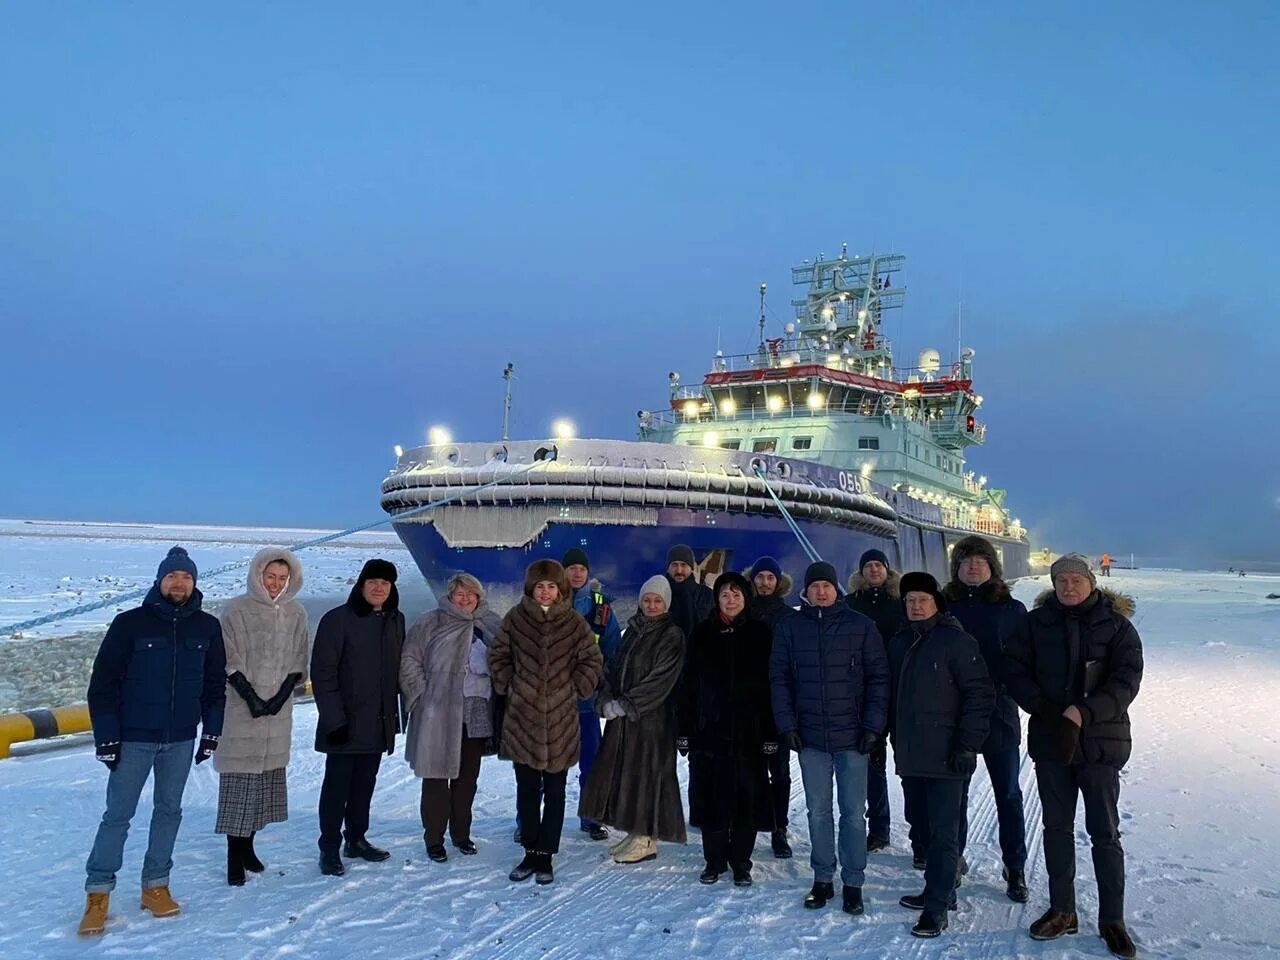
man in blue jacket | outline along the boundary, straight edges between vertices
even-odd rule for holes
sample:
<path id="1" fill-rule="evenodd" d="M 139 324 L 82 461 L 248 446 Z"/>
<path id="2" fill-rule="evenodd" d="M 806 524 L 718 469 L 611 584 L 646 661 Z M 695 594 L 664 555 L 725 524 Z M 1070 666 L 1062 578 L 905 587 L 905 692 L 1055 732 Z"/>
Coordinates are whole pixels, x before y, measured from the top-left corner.
<path id="1" fill-rule="evenodd" d="M 1002 565 L 993 544 L 979 535 L 965 536 L 953 546 L 951 560 L 952 578 L 944 592 L 949 612 L 979 644 L 980 650 L 995 687 L 996 699 L 987 737 L 980 751 L 989 775 L 996 804 L 1007 897 L 1017 903 L 1027 902 L 1029 895 L 1025 880 L 1026 847 L 1023 796 L 1019 785 L 1021 729 L 1018 707 L 1006 690 L 1005 651 L 1025 624 L 1027 612 L 1023 604 L 1012 597 L 1003 577 Z M 968 781 L 966 784 L 959 835 L 960 867 L 962 875 L 966 869 Z"/>
<path id="2" fill-rule="evenodd" d="M 834 774 L 839 810 L 839 861 L 843 886 L 843 910 L 854 915 L 864 912 L 862 894 L 867 856 L 865 808 L 867 787 L 868 755 L 876 748 L 886 727 L 890 679 L 884 643 L 871 620 L 838 602 L 838 576 L 831 563 L 815 562 L 806 570 L 804 592 L 807 603 L 776 625 L 770 672 L 773 710 L 781 744 L 799 753 L 808 813 L 814 883 L 803 904 L 810 909 L 821 909 L 834 895 L 834 873 L 837 862 L 836 834 L 832 816 L 832 779 Z"/>
<path id="3" fill-rule="evenodd" d="M 202 595 L 196 588 L 197 567 L 182 547 L 173 547 L 159 566 L 154 584 L 141 606 L 114 617 L 94 662 L 87 696 L 96 747 L 96 758 L 109 768 L 106 808 L 86 865 L 87 906 L 79 930 L 82 936 L 100 934 L 105 930 L 110 892 L 114 889 L 129 827 L 146 780 L 154 773 L 154 805 L 141 880 L 141 906 L 157 917 L 176 916 L 181 910 L 168 891 L 172 854 L 181 819 L 181 801 L 194 754 L 197 765 L 212 756 L 221 733 L 225 700 L 225 655 L 219 619 L 201 611 Z M 199 746 L 195 744 L 197 725 L 202 728 Z"/>
<path id="4" fill-rule="evenodd" d="M 561 562 L 572 589 L 574 609 L 586 620 L 597 640 L 602 655 L 606 664 L 621 642 L 621 630 L 612 608 L 612 598 L 605 595 L 599 581 L 590 579 L 590 563 L 586 552 L 580 548 L 572 548 L 566 552 Z M 584 789 L 601 743 L 600 721 L 595 710 L 595 697 L 580 700 L 578 706 L 581 741 L 579 764 L 579 777 L 580 789 Z M 580 819 L 580 828 L 594 840 L 606 840 L 609 835 L 605 827 L 588 819 Z"/>

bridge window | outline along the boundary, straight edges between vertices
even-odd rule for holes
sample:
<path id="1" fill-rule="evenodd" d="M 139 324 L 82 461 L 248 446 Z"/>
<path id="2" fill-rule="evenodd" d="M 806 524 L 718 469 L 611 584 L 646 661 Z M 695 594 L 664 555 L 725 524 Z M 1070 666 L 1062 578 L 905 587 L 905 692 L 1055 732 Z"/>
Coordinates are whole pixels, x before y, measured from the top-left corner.
<path id="1" fill-rule="evenodd" d="M 792 447 L 795 450 L 809 450 L 812 446 L 812 436 L 798 436 L 793 438 Z"/>
<path id="2" fill-rule="evenodd" d="M 737 438 L 722 440 L 719 445 L 722 449 L 731 450 L 739 450 L 741 446 L 741 439 Z"/>
<path id="3" fill-rule="evenodd" d="M 858 450 L 880 450 L 879 437 L 859 437 L 858 442 Z"/>
<path id="4" fill-rule="evenodd" d="M 777 448 L 777 438 L 761 438 L 753 441 L 752 452 L 759 453 L 775 453 Z"/>

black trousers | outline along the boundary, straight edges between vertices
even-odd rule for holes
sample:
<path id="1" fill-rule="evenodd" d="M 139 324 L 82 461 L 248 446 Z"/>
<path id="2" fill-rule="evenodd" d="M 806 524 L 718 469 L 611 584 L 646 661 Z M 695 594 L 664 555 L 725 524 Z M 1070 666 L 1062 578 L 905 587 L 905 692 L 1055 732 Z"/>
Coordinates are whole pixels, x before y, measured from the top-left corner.
<path id="1" fill-rule="evenodd" d="M 1019 781 L 1021 758 L 1020 748 L 1016 745 L 1006 750 L 986 752 L 981 754 L 988 772 L 997 809 L 999 843 L 1004 865 L 1008 870 L 1021 871 L 1025 869 L 1026 856 L 1024 803 Z M 962 857 L 966 849 L 968 833 L 968 818 L 967 811 L 970 781 L 966 779 L 960 828 L 959 849 Z"/>
<path id="2" fill-rule="evenodd" d="M 1077 795 L 1083 796 L 1086 830 L 1090 838 L 1099 898 L 1098 923 L 1124 923 L 1124 855 L 1120 840 L 1118 807 L 1119 791 L 1119 770 L 1114 767 L 1089 763 L 1070 765 L 1039 761 L 1036 765 L 1037 784 L 1042 806 L 1045 863 L 1049 877 L 1050 903 L 1053 908 L 1075 913 L 1075 819 Z"/>
<path id="3" fill-rule="evenodd" d="M 887 776 L 887 747 L 882 741 L 869 756 L 868 768 L 867 807 L 868 836 L 890 840 L 890 811 Z"/>
<path id="4" fill-rule="evenodd" d="M 791 789 L 792 784 L 791 775 L 790 751 L 781 747 L 777 752 L 768 758 L 767 767 L 770 786 L 770 794 L 773 816 L 773 826 L 776 831 L 788 827 Z"/>
<path id="5" fill-rule="evenodd" d="M 514 763 L 517 786 L 517 809 L 521 832 L 522 844 L 526 850 L 549 854 L 558 854 L 565 813 L 567 771 L 552 773 L 538 770 L 520 763 Z"/>
<path id="6" fill-rule="evenodd" d="M 370 806 L 382 757 L 380 753 L 328 754 L 319 801 L 320 849 L 336 850 L 342 841 L 344 824 L 347 842 L 364 839 L 369 826 Z"/>
<path id="7" fill-rule="evenodd" d="M 937 916 L 943 916 L 954 893 L 959 859 L 959 829 L 965 784 L 961 779 L 903 777 L 903 784 L 906 814 L 913 836 L 919 834 L 924 840 L 924 854 L 926 861 L 924 899 L 925 910 Z"/>
<path id="8" fill-rule="evenodd" d="M 753 865 L 751 857 L 758 834 L 753 820 L 747 819 L 740 822 L 734 822 L 729 829 L 709 830 L 701 830 L 703 851 L 707 866 L 719 872 L 724 872 L 728 866 L 738 869 L 750 870 Z"/>
<path id="9" fill-rule="evenodd" d="M 424 838 L 427 845 L 442 845 L 447 826 L 452 840 L 456 843 L 471 839 L 472 811 L 486 738 L 467 738 L 464 733 L 461 743 L 459 775 L 452 780 L 432 778 L 423 779 L 421 788 L 420 815 L 424 830 Z"/>

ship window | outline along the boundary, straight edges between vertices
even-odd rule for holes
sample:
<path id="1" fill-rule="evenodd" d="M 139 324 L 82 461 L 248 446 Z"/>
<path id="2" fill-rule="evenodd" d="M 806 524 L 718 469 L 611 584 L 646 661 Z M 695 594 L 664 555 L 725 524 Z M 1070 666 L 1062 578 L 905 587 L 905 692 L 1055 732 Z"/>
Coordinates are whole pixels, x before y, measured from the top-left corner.
<path id="1" fill-rule="evenodd" d="M 763 438 L 753 441 L 752 452 L 759 453 L 775 453 L 777 448 L 777 438 Z"/>
<path id="2" fill-rule="evenodd" d="M 859 437 L 858 442 L 858 450 L 879 450 L 879 437 Z"/>
<path id="3" fill-rule="evenodd" d="M 798 436 L 793 438 L 792 447 L 795 450 L 807 450 L 812 448 L 812 436 Z"/>
<path id="4" fill-rule="evenodd" d="M 727 439 L 720 442 L 720 446 L 722 449 L 733 450 L 739 450 L 741 446 L 741 440 L 737 438 L 732 439 Z"/>

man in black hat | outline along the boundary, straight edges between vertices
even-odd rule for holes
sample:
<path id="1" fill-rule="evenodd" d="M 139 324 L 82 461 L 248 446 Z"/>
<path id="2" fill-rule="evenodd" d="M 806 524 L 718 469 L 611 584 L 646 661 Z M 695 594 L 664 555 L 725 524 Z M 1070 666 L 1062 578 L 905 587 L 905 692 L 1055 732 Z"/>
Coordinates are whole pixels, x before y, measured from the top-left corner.
<path id="1" fill-rule="evenodd" d="M 684 632 L 686 639 L 691 637 L 696 627 L 715 610 L 715 599 L 711 589 L 698 582 L 695 575 L 696 562 L 692 549 L 685 544 L 677 544 L 668 550 L 666 576 L 671 587 L 672 597 L 670 613 L 672 621 Z"/>
<path id="2" fill-rule="evenodd" d="M 1024 626 L 1027 613 L 1022 603 L 1011 596 L 996 549 L 987 539 L 973 534 L 958 541 L 951 551 L 951 579 L 945 590 L 948 612 L 976 639 L 996 689 L 996 700 L 986 741 L 980 750 L 989 775 L 997 809 L 1000 845 L 1007 896 L 1015 902 L 1026 902 L 1029 895 L 1025 880 L 1026 849 L 1023 798 L 1019 783 L 1021 730 L 1018 707 L 1006 690 L 1005 648 Z M 964 814 L 961 819 L 959 845 L 963 872 L 968 823 L 967 818 L 968 785 L 966 781 Z"/>
<path id="3" fill-rule="evenodd" d="M 1124 921 L 1124 855 L 1120 840 L 1118 805 L 1121 771 L 1133 749 L 1128 709 L 1139 692 L 1143 671 L 1142 641 L 1129 619 L 1135 607 L 1131 598 L 1108 590 L 1099 590 L 1087 556 L 1068 554 L 1054 562 L 1050 570 L 1053 589 L 1042 594 L 1007 651 L 1008 691 L 1029 716 L 1028 751 L 1035 764 L 1044 827 L 1043 842 L 1051 906 L 1029 929 L 1032 939 L 1048 940 L 1079 931 L 1075 894 L 1075 820 L 1078 797 L 1082 795 L 1098 891 L 1098 932 L 1114 955 L 1127 959 L 1137 955 Z"/>
<path id="4" fill-rule="evenodd" d="M 326 754 L 325 773 L 319 799 L 320 840 L 320 869 L 325 875 L 342 876 L 346 871 L 338 852 L 345 831 L 344 856 L 375 862 L 388 860 L 389 852 L 373 846 L 367 840 L 370 806 L 382 753 L 393 753 L 398 724 L 398 687 L 400 659 L 405 636 L 405 620 L 398 608 L 397 571 L 391 562 L 375 558 L 365 564 L 345 604 L 325 613 L 317 628 L 311 660 L 311 682 L 317 713 L 315 749 Z"/>
<path id="5" fill-rule="evenodd" d="M 851 575 L 846 603 L 854 610 L 873 620 L 886 644 L 903 624 L 904 614 L 898 588 L 900 575 L 891 569 L 887 555 L 874 547 L 861 555 L 858 571 Z M 884 850 L 890 846 L 891 817 L 887 781 L 887 744 L 883 739 L 869 757 L 867 798 L 868 838 L 868 853 Z"/>
<path id="6" fill-rule="evenodd" d="M 902 778 L 906 816 L 914 838 L 922 838 L 926 849 L 925 888 L 921 894 L 901 897 L 900 905 L 923 912 L 911 932 L 918 937 L 935 937 L 948 927 L 947 910 L 955 909 L 959 854 L 958 842 L 964 784 L 976 768 L 976 756 L 985 739 L 995 692 L 976 641 L 945 613 L 946 603 L 934 578 L 926 572 L 904 574 L 900 583 L 908 623 L 890 641 L 888 655 L 892 680 L 890 728 L 897 774 Z"/>

